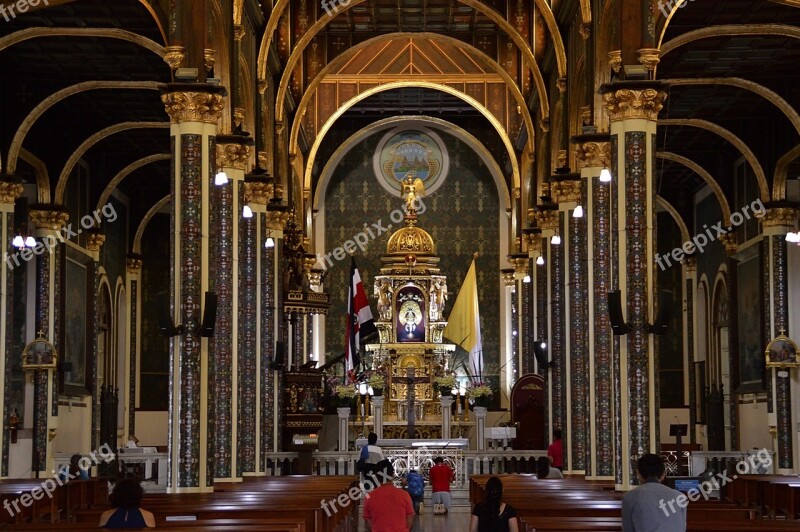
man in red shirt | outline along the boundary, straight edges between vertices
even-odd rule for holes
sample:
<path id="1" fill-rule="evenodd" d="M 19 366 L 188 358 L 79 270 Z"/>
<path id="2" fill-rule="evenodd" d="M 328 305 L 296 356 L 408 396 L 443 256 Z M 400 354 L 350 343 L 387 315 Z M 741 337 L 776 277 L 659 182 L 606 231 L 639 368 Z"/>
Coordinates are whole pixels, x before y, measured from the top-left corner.
<path id="1" fill-rule="evenodd" d="M 382 460 L 376 466 L 378 478 L 382 485 L 368 493 L 364 502 L 363 516 L 366 523 L 366 531 L 371 532 L 407 532 L 413 528 L 415 513 L 411 499 L 407 492 L 395 487 L 392 482 L 394 471 L 391 463 L 387 460 Z"/>
<path id="2" fill-rule="evenodd" d="M 449 466 L 444 463 L 443 457 L 437 456 L 434 460 L 434 466 L 429 470 L 429 475 L 432 491 L 432 498 L 434 506 L 434 513 L 437 513 L 437 505 L 442 505 L 444 508 L 443 514 L 448 513 L 451 505 L 450 483 L 454 480 L 454 472 Z"/>
<path id="3" fill-rule="evenodd" d="M 562 431 L 558 429 L 553 430 L 554 440 L 548 448 L 548 457 L 550 460 L 552 466 L 563 472 L 563 452 Z"/>

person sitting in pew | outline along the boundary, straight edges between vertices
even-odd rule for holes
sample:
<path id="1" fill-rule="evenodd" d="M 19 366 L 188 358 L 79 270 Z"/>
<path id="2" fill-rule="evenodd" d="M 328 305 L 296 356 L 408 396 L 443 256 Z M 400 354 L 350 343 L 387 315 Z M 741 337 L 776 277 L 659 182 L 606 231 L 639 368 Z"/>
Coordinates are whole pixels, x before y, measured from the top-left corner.
<path id="1" fill-rule="evenodd" d="M 660 456 L 653 454 L 645 454 L 637 461 L 637 475 L 640 485 L 625 495 L 622 501 L 622 524 L 623 532 L 685 532 L 688 500 L 685 495 L 662 484 L 665 474 L 664 462 Z M 681 501 L 687 503 L 682 505 Z"/>
<path id="2" fill-rule="evenodd" d="M 139 507 L 141 503 L 144 491 L 138 482 L 133 479 L 122 479 L 117 482 L 109 498 L 111 504 L 113 508 L 104 512 L 100 519 L 99 527 L 111 529 L 150 528 L 155 528 L 155 519 L 152 513 Z"/>
<path id="3" fill-rule="evenodd" d="M 536 463 L 537 469 L 537 479 L 564 479 L 563 475 L 559 469 L 550 466 L 550 458 L 543 456 L 538 458 Z"/>
<path id="4" fill-rule="evenodd" d="M 80 464 L 81 454 L 75 454 L 71 456 L 70 465 L 62 467 L 59 473 L 59 478 L 63 483 L 73 479 L 80 480 L 89 480 L 89 474 L 87 470 L 82 468 Z"/>
<path id="5" fill-rule="evenodd" d="M 519 526 L 516 512 L 513 507 L 502 502 L 502 481 L 497 477 L 491 477 L 487 482 L 485 487 L 486 497 L 484 502 L 476 505 L 472 513 L 470 524 L 470 532 L 518 532 Z"/>

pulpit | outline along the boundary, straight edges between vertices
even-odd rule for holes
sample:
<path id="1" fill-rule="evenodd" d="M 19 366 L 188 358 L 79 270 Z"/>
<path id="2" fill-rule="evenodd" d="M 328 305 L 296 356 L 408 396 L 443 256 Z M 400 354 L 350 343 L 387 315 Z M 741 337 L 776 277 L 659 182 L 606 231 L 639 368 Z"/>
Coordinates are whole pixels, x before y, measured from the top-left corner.
<path id="1" fill-rule="evenodd" d="M 323 380 L 322 371 L 312 369 L 286 372 L 284 380 L 283 399 L 284 408 L 283 437 L 282 443 L 284 451 L 295 451 L 299 453 L 298 468 L 298 474 L 311 474 L 312 454 L 318 447 L 317 436 L 322 428 L 323 418 L 322 412 Z"/>

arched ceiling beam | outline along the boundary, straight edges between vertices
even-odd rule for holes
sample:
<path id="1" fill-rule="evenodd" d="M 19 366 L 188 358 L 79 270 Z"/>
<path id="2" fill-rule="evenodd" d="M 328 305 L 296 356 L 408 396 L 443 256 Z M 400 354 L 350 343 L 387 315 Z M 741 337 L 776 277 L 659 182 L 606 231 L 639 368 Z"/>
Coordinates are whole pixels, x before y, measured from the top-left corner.
<path id="1" fill-rule="evenodd" d="M 562 38 L 559 31 L 557 22 L 547 0 L 535 0 L 535 4 L 539 9 L 551 35 L 552 41 L 555 48 L 557 65 L 560 78 L 566 78 L 567 72 L 567 63 L 565 49 Z M 261 41 L 258 56 L 258 78 L 262 80 L 266 79 L 267 58 L 272 39 L 280 19 L 288 4 L 288 0 L 278 0 L 269 18 L 266 29 Z M 459 0 L 460 2 L 470 6 L 488 17 L 492 18 L 493 14 L 499 16 L 495 11 L 481 2 L 473 0 Z M 515 34 L 521 38 L 515 28 L 503 19 L 511 31 L 507 33 L 513 40 Z M 351 0 L 342 11 L 361 3 L 367 0 Z M 324 17 L 315 22 L 310 31 L 318 22 L 323 21 L 322 27 L 335 17 Z M 523 51 L 523 55 L 526 55 L 524 49 L 530 50 L 529 44 L 522 39 L 525 43 L 525 47 L 520 47 Z M 531 66 L 532 70 L 538 70 L 538 64 L 534 62 L 535 66 Z M 583 5 L 584 1 L 588 6 L 589 0 L 581 0 Z M 303 43 L 302 48 L 307 45 Z M 288 66 L 286 70 L 291 70 Z"/>
<path id="2" fill-rule="evenodd" d="M 506 71 L 484 53 L 457 39 L 451 37 L 428 33 L 396 33 L 372 38 L 351 48 L 346 52 L 338 56 L 321 70 L 308 86 L 298 106 L 290 133 L 289 148 L 291 154 L 297 153 L 297 142 L 301 125 L 301 121 L 315 91 L 329 73 L 339 68 L 341 64 L 350 60 L 351 56 L 360 50 L 382 40 L 391 40 L 399 38 L 427 38 L 441 40 L 469 49 L 469 52 L 474 53 L 486 61 L 503 79 L 513 94 L 520 108 L 528 133 L 528 147 L 532 151 L 534 134 L 533 124 L 530 112 L 524 99 L 518 88 Z M 546 111 L 548 104 L 545 93 L 539 92 L 540 96 L 544 94 L 545 98 L 541 103 Z M 418 77 L 424 80 L 424 75 Z"/>
<path id="3" fill-rule="evenodd" d="M 55 192 L 55 203 L 59 205 L 63 204 L 68 181 L 74 167 L 87 151 L 98 142 L 113 134 L 124 131 L 135 129 L 168 129 L 170 126 L 169 122 L 123 122 L 105 128 L 97 132 L 85 140 L 72 154 L 64 166 L 58 180 Z"/>
<path id="4" fill-rule="evenodd" d="M 152 81 L 86 81 L 62 89 L 50 95 L 37 105 L 28 115 L 19 127 L 12 141 L 7 162 L 7 173 L 13 174 L 16 168 L 17 157 L 25 137 L 32 126 L 47 110 L 64 99 L 81 92 L 103 89 L 135 89 L 158 90 L 159 83 Z"/>
<path id="5" fill-rule="evenodd" d="M 784 99 L 776 93 L 760 84 L 744 79 L 736 77 L 724 77 L 722 78 L 690 78 L 670 79 L 666 80 L 670 86 L 714 85 L 722 85 L 735 87 L 749 91 L 759 95 L 771 102 L 788 118 L 800 135 L 800 116 L 794 108 Z"/>
<path id="6" fill-rule="evenodd" d="M 167 35 L 165 31 L 163 26 L 162 21 L 158 14 L 148 0 L 139 0 L 139 3 L 143 5 L 148 12 L 152 17 L 157 26 L 162 37 L 164 43 L 168 43 Z"/>
<path id="7" fill-rule="evenodd" d="M 591 23 L 592 19 L 592 13 L 590 0 L 580 0 L 580 5 L 582 21 L 583 24 L 587 24 Z"/>
<path id="8" fill-rule="evenodd" d="M 657 124 L 668 126 L 670 125 L 696 127 L 713 133 L 723 138 L 739 150 L 751 166 L 756 177 L 759 189 L 759 194 L 762 201 L 769 201 L 769 188 L 764 171 L 755 155 L 745 143 L 738 137 L 728 130 L 712 122 L 700 119 L 660 119 Z"/>
<path id="9" fill-rule="evenodd" d="M 671 152 L 657 152 L 656 157 L 671 161 L 682 165 L 690 169 L 704 180 L 712 190 L 717 198 L 726 224 L 730 222 L 731 213 L 728 201 L 718 183 L 705 169 L 695 162 L 687 158 Z"/>
<path id="10" fill-rule="evenodd" d="M 781 201 L 786 199 L 786 183 L 788 175 L 788 170 L 791 163 L 800 157 L 800 145 L 796 145 L 779 159 L 776 166 L 773 182 L 773 201 Z"/>
<path id="11" fill-rule="evenodd" d="M 156 214 L 165 206 L 171 202 L 171 195 L 167 195 L 154 204 L 147 212 L 142 219 L 137 229 L 133 242 L 132 251 L 134 254 L 141 255 L 141 242 L 143 234 L 147 226 L 155 214 Z"/>
<path id="12" fill-rule="evenodd" d="M 47 204 L 51 202 L 50 185 L 49 173 L 44 162 L 23 147 L 20 151 L 19 158 L 31 165 L 35 173 L 37 189 L 37 202 L 41 204 Z"/>
<path id="13" fill-rule="evenodd" d="M 716 25 L 705 27 L 682 34 L 661 45 L 660 50 L 660 56 L 662 57 L 680 47 L 702 39 L 726 36 L 738 36 L 747 35 L 751 36 L 766 35 L 774 35 L 800 39 L 800 28 L 794 26 L 778 24 L 733 24 L 729 25 Z"/>
<path id="14" fill-rule="evenodd" d="M 0 52 L 11 46 L 31 39 L 43 37 L 59 37 L 63 36 L 74 37 L 94 37 L 118 39 L 136 44 L 162 57 L 165 55 L 164 47 L 154 41 L 136 33 L 125 30 L 113 28 L 68 28 L 34 27 L 15 32 L 0 38 Z"/>
<path id="15" fill-rule="evenodd" d="M 418 125 L 432 127 L 457 137 L 473 149 L 490 171 L 497 187 L 501 208 L 506 209 L 511 208 L 511 197 L 503 174 L 497 162 L 479 140 L 466 130 L 448 121 L 428 116 L 420 115 L 412 117 L 389 117 L 368 125 L 351 135 L 347 140 L 340 144 L 328 160 L 322 170 L 314 192 L 312 209 L 319 210 L 324 202 L 324 195 L 336 167 L 351 149 L 368 137 L 382 130 L 389 130 L 400 125 Z"/>
<path id="16" fill-rule="evenodd" d="M 669 213 L 680 229 L 682 242 L 690 242 L 690 236 L 686 225 L 679 212 L 665 199 L 661 195 L 656 195 L 656 205 L 660 207 L 665 211 Z"/>
<path id="17" fill-rule="evenodd" d="M 547 119 L 549 115 L 549 106 L 547 106 L 547 96 L 546 87 L 532 51 L 529 45 L 513 27 L 495 11 L 479 2 L 472 0 L 459 0 L 482 12 L 490 18 L 503 30 L 507 32 L 517 46 L 522 52 L 524 58 L 533 72 L 534 79 L 542 110 L 543 119 Z M 279 83 L 276 97 L 275 122 L 283 122 L 284 108 L 284 102 L 294 68 L 300 60 L 304 50 L 315 36 L 331 21 L 333 17 L 322 17 L 315 22 L 304 34 L 301 39 L 297 42 L 288 59 Z M 344 10 L 349 9 L 368 0 L 351 0 Z M 259 58 L 259 69 L 266 68 L 266 63 Z M 264 79 L 266 72 L 259 78 Z"/>
<path id="18" fill-rule="evenodd" d="M 355 96 L 343 104 L 328 120 L 320 130 L 309 152 L 305 171 L 304 188 L 311 189 L 311 174 L 318 150 L 328 131 L 337 120 L 351 107 L 363 100 L 375 94 L 386 91 L 406 87 L 421 87 L 441 91 L 455 96 L 469 104 L 486 117 L 495 129 L 502 140 L 507 152 L 512 167 L 513 187 L 517 189 L 520 185 L 520 172 L 514 148 L 502 126 L 486 107 L 482 105 L 473 98 L 447 85 L 421 81 L 415 82 L 393 82 L 377 86 Z"/>
<path id="19" fill-rule="evenodd" d="M 117 173 L 104 189 L 97 203 L 97 209 L 101 209 L 108 201 L 113 191 L 128 175 L 145 166 L 157 162 L 170 160 L 172 154 L 153 154 L 135 161 L 130 164 Z"/>

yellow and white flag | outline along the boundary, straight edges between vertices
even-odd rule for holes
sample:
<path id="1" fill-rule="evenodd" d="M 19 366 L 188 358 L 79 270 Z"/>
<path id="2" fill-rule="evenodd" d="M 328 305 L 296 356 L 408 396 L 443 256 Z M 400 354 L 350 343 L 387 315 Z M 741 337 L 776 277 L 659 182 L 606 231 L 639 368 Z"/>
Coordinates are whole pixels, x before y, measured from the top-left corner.
<path id="1" fill-rule="evenodd" d="M 448 323 L 443 332 L 445 337 L 459 345 L 469 353 L 469 371 L 475 380 L 483 377 L 483 363 L 477 283 L 475 265 L 475 260 L 473 259 L 449 316 Z"/>

